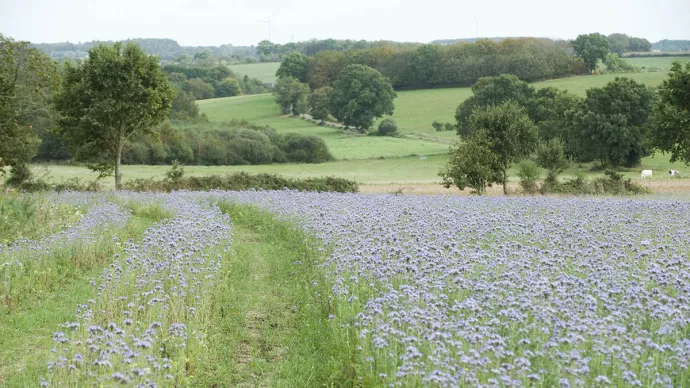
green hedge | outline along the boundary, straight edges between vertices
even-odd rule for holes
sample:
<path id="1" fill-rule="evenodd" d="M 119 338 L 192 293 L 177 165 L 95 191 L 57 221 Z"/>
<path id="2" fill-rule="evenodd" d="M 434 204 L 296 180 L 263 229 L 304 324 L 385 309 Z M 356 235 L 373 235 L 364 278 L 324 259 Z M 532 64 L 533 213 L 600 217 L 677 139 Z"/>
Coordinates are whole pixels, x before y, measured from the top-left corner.
<path id="1" fill-rule="evenodd" d="M 127 190 L 140 191 L 167 192 L 174 190 L 189 190 L 198 191 L 223 190 L 238 191 L 252 189 L 277 190 L 288 189 L 303 191 L 334 192 L 348 192 L 353 193 L 358 192 L 358 185 L 355 181 L 334 177 L 326 177 L 301 179 L 287 178 L 272 174 L 260 174 L 252 175 L 245 172 L 240 172 L 222 176 L 218 175 L 204 176 L 193 176 L 176 179 L 138 179 L 125 182 L 123 187 Z"/>

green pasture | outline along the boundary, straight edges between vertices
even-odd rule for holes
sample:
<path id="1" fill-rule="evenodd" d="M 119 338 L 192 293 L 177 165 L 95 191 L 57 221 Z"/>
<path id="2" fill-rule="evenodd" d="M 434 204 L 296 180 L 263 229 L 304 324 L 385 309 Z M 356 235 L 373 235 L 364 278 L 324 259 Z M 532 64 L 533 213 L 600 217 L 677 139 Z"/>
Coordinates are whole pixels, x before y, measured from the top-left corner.
<path id="1" fill-rule="evenodd" d="M 345 149 L 340 149 L 335 139 L 346 137 L 342 131 L 316 125 L 310 122 L 293 118 L 281 117 L 278 106 L 270 94 L 213 99 L 198 101 L 201 110 L 213 121 L 226 121 L 234 119 L 245 119 L 256 124 L 271 126 L 280 132 L 297 132 L 309 135 L 316 135 L 324 137 L 336 158 L 349 159 L 360 158 L 371 153 L 366 151 L 362 154 L 349 148 L 350 141 L 344 141 Z M 454 122 L 455 109 L 467 98 L 472 95 L 471 88 L 440 88 L 397 92 L 393 117 L 401 132 L 424 136 L 411 136 L 417 144 L 433 142 L 444 143 L 452 142 L 456 136 L 454 131 L 444 132 L 436 132 L 430 124 L 436 120 L 443 122 Z M 600 75 L 572 77 L 540 82 L 533 84 L 537 88 L 554 87 L 568 90 L 583 97 L 586 90 L 595 87 L 602 87 L 617 77 L 624 76 L 651 86 L 659 85 L 667 75 L 663 72 L 617 75 Z M 399 146 L 397 142 L 379 140 L 370 140 L 370 144 L 380 145 L 378 156 L 406 156 L 412 153 L 419 154 L 432 153 L 444 150 L 448 146 L 436 147 L 432 143 L 418 149 L 412 146 L 390 149 L 391 145 Z M 356 138 L 358 142 L 365 143 L 364 138 Z"/>
<path id="2" fill-rule="evenodd" d="M 192 176 L 206 176 L 216 174 L 225 174 L 240 171 L 245 171 L 251 173 L 274 173 L 287 177 L 298 178 L 334 176 L 355 180 L 360 183 L 383 184 L 401 182 L 428 183 L 434 183 L 439 181 L 437 174 L 448 158 L 444 155 L 435 155 L 422 160 L 417 157 L 359 160 L 347 160 L 316 164 L 282 164 L 247 166 L 184 166 L 185 174 Z M 51 180 L 58 182 L 72 178 L 79 178 L 85 180 L 94 180 L 98 175 L 81 166 L 53 165 L 36 165 L 32 166 L 35 173 L 40 176 L 47 174 Z M 171 166 L 126 165 L 122 167 L 123 180 L 154 177 L 162 179 Z M 108 178 L 103 181 L 105 189 L 112 189 L 114 185 L 112 178 Z"/>
<path id="3" fill-rule="evenodd" d="M 318 164 L 282 164 L 247 166 L 184 166 L 185 174 L 191 176 L 206 176 L 216 174 L 221 175 L 241 171 L 252 173 L 271 173 L 293 178 L 300 178 L 334 176 L 354 180 L 360 183 L 380 185 L 400 183 L 405 184 L 440 184 L 438 173 L 447 161 L 447 155 L 435 155 L 424 158 L 414 157 L 375 159 L 342 160 Z M 668 169 L 678 170 L 684 178 L 690 177 L 690 167 L 678 162 L 670 164 L 668 155 L 657 154 L 650 157 L 644 158 L 640 167 L 621 170 L 624 176 L 634 179 L 639 179 L 641 169 L 651 169 L 654 173 L 653 180 L 668 180 Z M 55 165 L 44 165 L 36 164 L 32 166 L 34 174 L 46 176 L 53 181 L 58 182 L 73 178 L 79 178 L 83 180 L 94 180 L 98 175 L 81 166 Z M 124 181 L 140 178 L 153 178 L 162 179 L 171 166 L 125 165 L 122 169 Z M 571 177 L 578 173 L 588 176 L 603 176 L 603 171 L 593 170 L 591 164 L 574 164 L 561 177 Z M 105 189 L 113 189 L 114 185 L 112 177 L 102 181 Z M 516 180 L 515 169 L 510 172 L 510 180 Z"/>
<path id="4" fill-rule="evenodd" d="M 632 65 L 637 67 L 646 69 L 654 67 L 666 71 L 668 71 L 674 61 L 686 62 L 690 62 L 690 56 L 669 56 L 665 57 L 647 57 L 623 58 Z"/>
<path id="5" fill-rule="evenodd" d="M 254 124 L 269 126 L 282 133 L 294 132 L 306 135 L 316 135 L 324 139 L 335 158 L 340 160 L 355 159 L 385 158 L 415 155 L 428 155 L 446 153 L 449 145 L 434 139 L 426 140 L 399 138 L 394 137 L 360 136 L 351 134 L 340 129 L 317 125 L 309 121 L 294 117 L 281 117 L 279 108 L 270 94 L 257 95 L 205 100 L 198 102 L 201 110 L 213 121 L 227 121 L 235 119 L 244 119 Z"/>
<path id="6" fill-rule="evenodd" d="M 437 174 L 447 159 L 446 152 L 457 138 L 454 131 L 436 132 L 431 126 L 432 121 L 453 122 L 456 107 L 472 94 L 470 88 L 449 88 L 398 92 L 394 117 L 402 133 L 402 137 L 357 136 L 336 128 L 321 126 L 299 118 L 280 115 L 278 106 L 269 94 L 205 100 L 198 102 L 201 110 L 213 121 L 228 121 L 234 119 L 244 119 L 256 124 L 269 126 L 282 133 L 292 132 L 323 137 L 337 161 L 320 164 L 282 164 L 255 166 L 185 166 L 187 175 L 207 175 L 246 171 L 252 173 L 273 173 L 295 178 L 334 176 L 352 179 L 364 184 L 420 183 L 425 184 L 435 184 L 440 182 Z M 615 78 L 615 74 L 566 78 L 535 83 L 536 88 L 550 86 L 567 89 L 583 96 L 587 88 L 603 86 Z M 645 158 L 641 167 L 624 172 L 627 177 L 639 179 L 639 171 L 645 168 L 654 170 L 654 179 L 667 179 L 667 170 L 672 168 L 680 171 L 684 177 L 690 177 L 690 169 L 681 163 L 669 164 L 666 154 Z M 33 165 L 34 171 L 39 176 L 47 172 L 54 182 L 72 178 L 93 179 L 97 176 L 81 166 Z M 153 177 L 162 178 L 170 166 L 123 166 L 124 180 Z M 667 74 L 659 72 L 625 75 L 650 85 L 659 85 Z M 601 175 L 601 171 L 591 172 L 592 165 L 574 166 L 563 175 L 571 176 L 579 172 L 588 175 Z M 112 188 L 112 183 L 110 179 L 104 181 L 106 188 Z"/>
<path id="7" fill-rule="evenodd" d="M 276 79 L 275 73 L 281 64 L 277 62 L 271 62 L 267 63 L 256 63 L 232 65 L 229 69 L 243 76 L 247 75 L 251 78 L 256 78 L 266 83 L 274 83 Z"/>

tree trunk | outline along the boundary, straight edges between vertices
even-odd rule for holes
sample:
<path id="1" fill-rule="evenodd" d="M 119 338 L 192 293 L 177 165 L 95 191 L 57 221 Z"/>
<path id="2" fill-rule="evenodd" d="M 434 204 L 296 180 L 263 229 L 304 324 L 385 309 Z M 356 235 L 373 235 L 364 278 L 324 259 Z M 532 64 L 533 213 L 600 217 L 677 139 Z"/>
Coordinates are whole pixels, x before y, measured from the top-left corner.
<path id="1" fill-rule="evenodd" d="M 503 183 L 502 181 L 504 195 L 508 195 L 507 188 L 507 168 L 504 167 L 503 170 Z"/>
<path id="2" fill-rule="evenodd" d="M 120 171 L 121 159 L 121 155 L 123 147 L 123 142 L 122 142 L 118 145 L 115 160 L 114 172 L 115 178 L 115 187 L 117 191 L 121 190 L 121 175 Z"/>

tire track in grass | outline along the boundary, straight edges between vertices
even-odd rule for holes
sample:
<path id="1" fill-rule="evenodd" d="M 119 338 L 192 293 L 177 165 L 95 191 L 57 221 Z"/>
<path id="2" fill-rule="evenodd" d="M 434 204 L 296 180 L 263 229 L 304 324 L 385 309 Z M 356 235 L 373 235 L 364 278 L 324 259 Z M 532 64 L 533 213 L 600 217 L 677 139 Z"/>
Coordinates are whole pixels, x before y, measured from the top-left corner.
<path id="1" fill-rule="evenodd" d="M 354 373 L 347 342 L 354 343 L 345 330 L 335 331 L 328 319 L 328 302 L 318 295 L 328 295 L 317 267 L 309 264 L 318 258 L 317 249 L 312 249 L 311 240 L 300 230 L 286 223 L 276 221 L 269 215 L 248 206 L 221 204 L 221 209 L 231 215 L 234 236 L 232 253 L 226 257 L 222 282 L 216 291 L 217 300 L 214 329 L 209 335 L 209 352 L 201 362 L 195 380 L 196 386 L 213 387 L 276 387 L 353 386 Z"/>

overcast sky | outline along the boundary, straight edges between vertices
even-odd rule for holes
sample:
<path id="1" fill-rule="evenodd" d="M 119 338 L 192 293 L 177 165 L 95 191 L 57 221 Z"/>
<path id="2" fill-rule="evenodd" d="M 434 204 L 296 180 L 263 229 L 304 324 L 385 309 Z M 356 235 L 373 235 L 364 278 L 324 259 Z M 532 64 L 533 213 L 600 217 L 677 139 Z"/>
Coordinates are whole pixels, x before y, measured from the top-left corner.
<path id="1" fill-rule="evenodd" d="M 130 38 L 171 38 L 183 45 L 254 45 L 269 36 L 268 24 L 258 20 L 271 20 L 271 40 L 278 43 L 325 38 L 428 42 L 435 39 L 476 37 L 479 20 L 479 37 L 532 36 L 571 39 L 582 33 L 599 32 L 605 34 L 619 32 L 646 38 L 652 42 L 662 39 L 690 39 L 690 0 L 477 0 L 473 1 L 455 0 L 346 0 L 340 1 L 320 0 L 40 0 L 0 0 L 0 32 L 16 39 L 37 42 L 82 42 L 94 40 L 120 40 Z"/>

